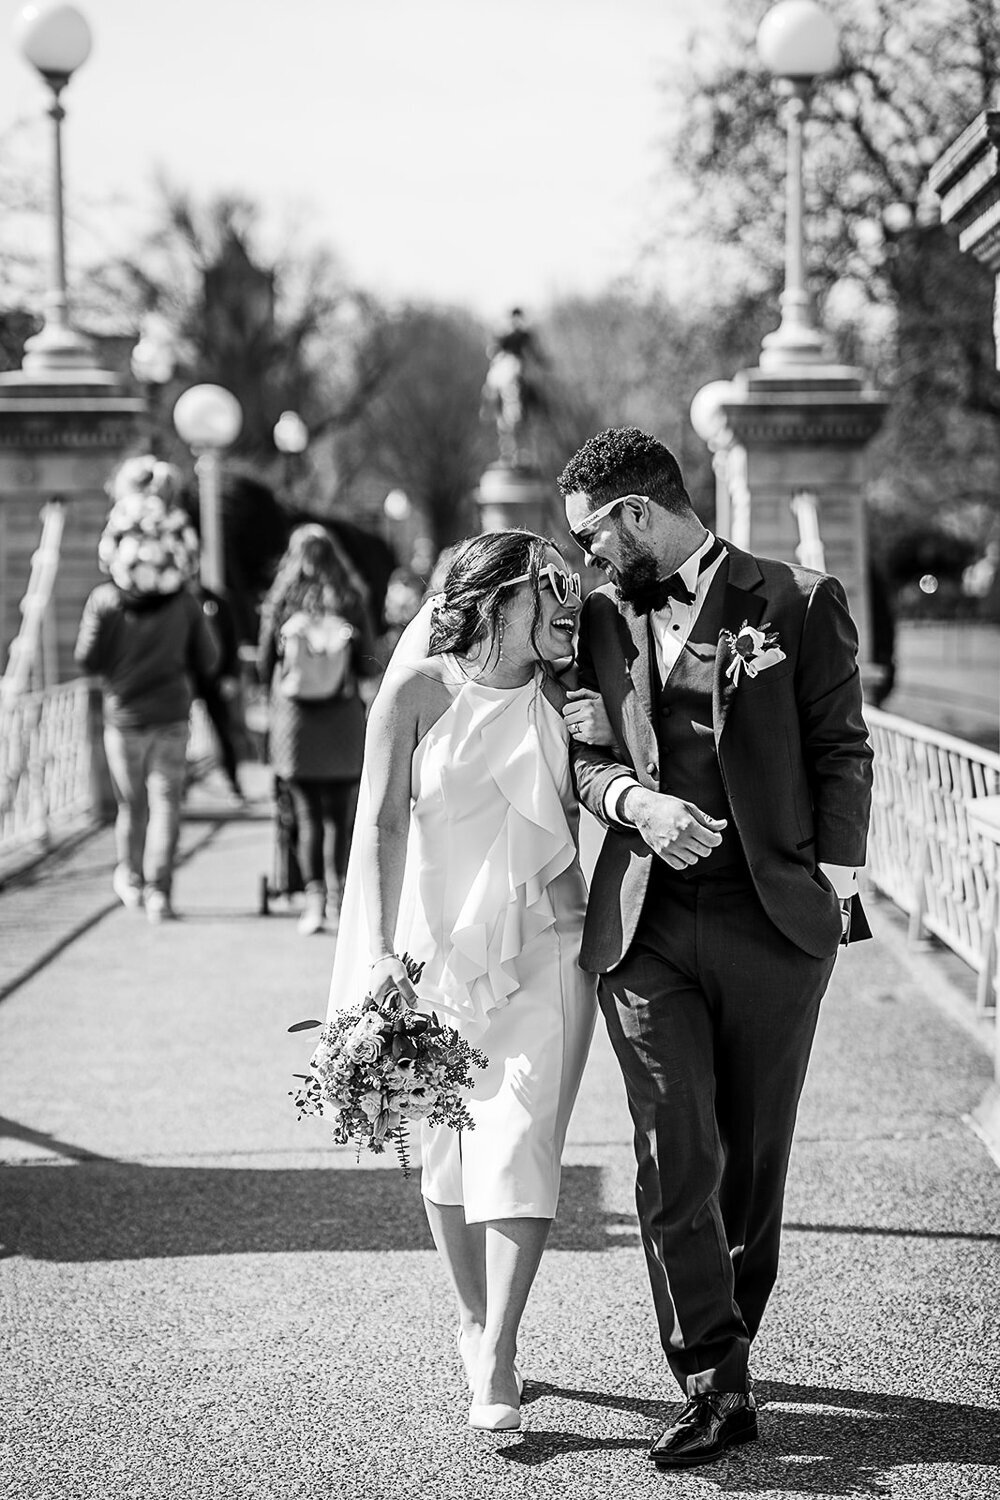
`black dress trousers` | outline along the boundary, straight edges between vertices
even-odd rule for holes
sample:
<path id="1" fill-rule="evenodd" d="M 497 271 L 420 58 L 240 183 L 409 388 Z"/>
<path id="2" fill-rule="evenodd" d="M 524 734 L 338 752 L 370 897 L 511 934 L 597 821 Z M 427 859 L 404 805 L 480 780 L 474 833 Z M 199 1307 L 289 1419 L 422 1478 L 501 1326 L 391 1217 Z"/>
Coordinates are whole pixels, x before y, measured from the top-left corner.
<path id="1" fill-rule="evenodd" d="M 622 1070 L 635 1131 L 638 1215 L 661 1339 L 672 1372 L 686 1393 L 747 1390 L 749 1347 L 776 1279 L 784 1187 L 796 1114 L 822 997 L 837 955 L 817 959 L 796 947 L 775 928 L 761 907 L 745 867 L 685 877 L 657 859 L 635 939 L 621 965 L 600 978 L 599 997 L 611 1040 Z"/>

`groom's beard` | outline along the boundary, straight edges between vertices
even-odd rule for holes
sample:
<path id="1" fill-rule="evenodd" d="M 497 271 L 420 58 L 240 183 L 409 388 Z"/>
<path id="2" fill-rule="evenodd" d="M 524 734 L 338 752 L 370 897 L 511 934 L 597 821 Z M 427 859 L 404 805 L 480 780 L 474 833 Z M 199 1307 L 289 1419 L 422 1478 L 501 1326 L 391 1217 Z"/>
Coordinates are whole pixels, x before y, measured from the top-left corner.
<path id="1" fill-rule="evenodd" d="M 655 556 L 641 547 L 630 537 L 624 537 L 623 550 L 626 554 L 618 571 L 616 587 L 620 599 L 642 616 L 663 608 L 670 600 L 670 594 L 666 592 L 661 576 L 660 564 Z"/>

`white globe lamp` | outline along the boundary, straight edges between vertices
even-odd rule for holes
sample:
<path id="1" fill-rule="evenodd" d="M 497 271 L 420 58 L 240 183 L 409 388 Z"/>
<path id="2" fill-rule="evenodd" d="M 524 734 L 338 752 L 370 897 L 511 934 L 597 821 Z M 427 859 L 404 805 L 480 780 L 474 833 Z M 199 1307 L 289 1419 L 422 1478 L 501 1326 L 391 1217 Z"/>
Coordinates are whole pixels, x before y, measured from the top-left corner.
<path id="1" fill-rule="evenodd" d="M 224 586 L 224 556 L 221 505 L 221 450 L 231 445 L 239 435 L 243 421 L 242 408 L 234 395 L 222 386 L 208 383 L 191 387 L 178 398 L 173 410 L 173 421 L 178 434 L 196 455 L 201 533 L 201 575 L 203 584 L 217 594 Z"/>

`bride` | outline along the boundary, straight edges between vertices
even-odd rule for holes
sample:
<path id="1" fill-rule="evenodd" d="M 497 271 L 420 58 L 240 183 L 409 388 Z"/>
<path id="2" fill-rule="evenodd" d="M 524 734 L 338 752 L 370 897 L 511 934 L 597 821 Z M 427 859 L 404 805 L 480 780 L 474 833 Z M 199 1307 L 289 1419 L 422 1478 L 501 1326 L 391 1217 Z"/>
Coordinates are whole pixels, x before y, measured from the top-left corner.
<path id="1" fill-rule="evenodd" d="M 564 707 L 575 734 L 593 744 L 610 741 L 606 717 L 596 695 L 569 693 L 554 667 L 572 656 L 580 585 L 549 541 L 524 530 L 475 536 L 455 549 L 440 595 L 428 603 L 398 647 L 368 718 L 362 791 L 331 987 L 331 1009 L 352 1008 L 367 991 L 380 998 L 395 988 L 412 1004 L 439 1012 L 490 1059 L 467 1102 L 475 1128 L 460 1134 L 442 1126 L 421 1126 L 422 1189 L 429 1226 L 456 1293 L 459 1317 L 457 1344 L 471 1390 L 470 1426 L 490 1430 L 519 1427 L 521 1382 L 515 1363 L 518 1328 L 558 1203 L 562 1146 L 592 1036 L 595 1014 L 595 982 L 577 966 L 586 895 L 577 849 L 578 813 L 570 777 Z M 404 952 L 426 965 L 415 992 L 400 958 Z"/>

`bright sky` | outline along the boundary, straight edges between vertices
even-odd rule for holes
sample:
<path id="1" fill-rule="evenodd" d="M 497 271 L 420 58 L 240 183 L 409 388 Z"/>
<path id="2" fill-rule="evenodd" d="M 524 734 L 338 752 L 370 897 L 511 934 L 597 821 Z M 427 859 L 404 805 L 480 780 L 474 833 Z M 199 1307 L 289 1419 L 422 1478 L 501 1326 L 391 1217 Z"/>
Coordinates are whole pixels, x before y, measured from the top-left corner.
<path id="1" fill-rule="evenodd" d="M 666 170 L 660 140 L 665 124 L 657 80 L 684 63 L 689 30 L 719 14 L 722 0 L 267 0 L 78 0 L 94 31 L 94 51 L 67 88 L 65 149 L 71 262 L 75 216 L 106 235 L 109 250 L 149 195 L 155 168 L 198 194 L 239 189 L 260 202 L 274 225 L 297 223 L 306 242 L 331 244 L 357 282 L 387 297 L 413 296 L 466 304 L 493 318 L 518 301 L 530 310 L 558 293 L 593 290 L 631 268 L 648 231 L 654 180 Z M 47 162 L 46 89 L 14 45 L 13 30 L 22 0 L 0 0 L 0 138 L 19 121 L 32 122 L 16 134 L 18 149 L 40 167 Z"/>

